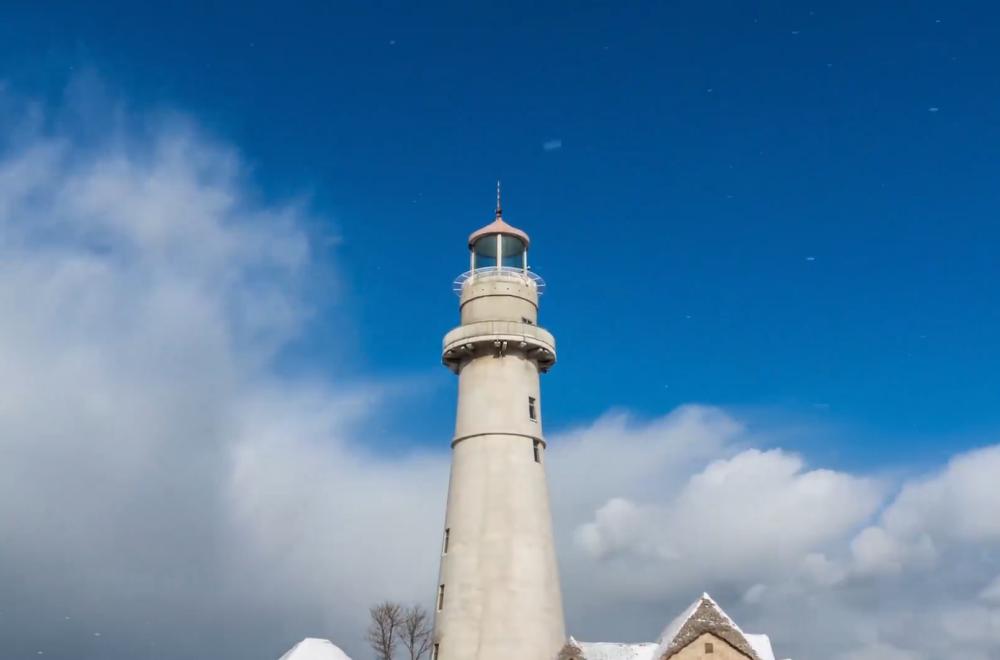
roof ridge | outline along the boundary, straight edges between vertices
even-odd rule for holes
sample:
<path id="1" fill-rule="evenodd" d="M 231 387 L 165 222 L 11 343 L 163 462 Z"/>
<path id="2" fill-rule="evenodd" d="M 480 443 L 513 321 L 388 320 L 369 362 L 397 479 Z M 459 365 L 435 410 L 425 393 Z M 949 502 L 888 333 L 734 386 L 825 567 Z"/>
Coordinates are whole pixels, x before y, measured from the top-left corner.
<path id="1" fill-rule="evenodd" d="M 730 616 L 706 592 L 666 627 L 661 635 L 659 648 L 656 653 L 657 660 L 665 660 L 678 652 L 704 633 L 710 633 L 722 639 L 753 660 L 761 660 L 744 633 Z"/>

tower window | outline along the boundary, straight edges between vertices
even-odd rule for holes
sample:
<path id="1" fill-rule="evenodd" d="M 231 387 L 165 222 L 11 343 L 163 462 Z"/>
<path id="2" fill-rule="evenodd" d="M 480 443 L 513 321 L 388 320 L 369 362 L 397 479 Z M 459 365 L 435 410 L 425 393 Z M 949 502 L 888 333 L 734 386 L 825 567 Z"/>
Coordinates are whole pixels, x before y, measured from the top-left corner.
<path id="1" fill-rule="evenodd" d="M 533 447 L 534 461 L 537 463 L 541 463 L 542 442 L 538 440 L 533 440 Z"/>
<path id="2" fill-rule="evenodd" d="M 443 609 L 444 599 L 444 591 L 445 587 L 442 583 L 439 587 L 437 597 L 437 610 L 440 611 Z"/>
<path id="3" fill-rule="evenodd" d="M 450 528 L 446 528 L 444 532 L 443 547 L 442 554 L 446 555 L 448 553 L 450 537 Z"/>
<path id="4" fill-rule="evenodd" d="M 432 660 L 439 660 L 439 650 L 440 644 L 438 643 L 434 643 L 433 645 L 432 656 Z"/>
<path id="5" fill-rule="evenodd" d="M 714 647 L 713 643 L 709 642 L 705 642 L 705 653 L 708 654 L 714 654 Z"/>
<path id="6" fill-rule="evenodd" d="M 532 421 L 537 421 L 536 399 L 533 397 L 528 397 L 528 407 L 529 419 Z"/>

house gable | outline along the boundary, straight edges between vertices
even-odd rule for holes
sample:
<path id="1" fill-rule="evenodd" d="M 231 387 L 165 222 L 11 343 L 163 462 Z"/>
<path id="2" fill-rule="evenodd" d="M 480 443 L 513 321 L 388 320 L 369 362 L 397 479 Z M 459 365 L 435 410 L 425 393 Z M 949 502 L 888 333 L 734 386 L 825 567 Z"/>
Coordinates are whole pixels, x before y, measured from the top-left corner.
<path id="1" fill-rule="evenodd" d="M 710 633 L 703 633 L 669 656 L 670 660 L 747 660 L 751 657 L 736 648 L 724 639 Z"/>
<path id="2" fill-rule="evenodd" d="M 569 640 L 560 651 L 557 657 L 557 660 L 585 660 L 583 650 L 576 641 L 571 636 Z"/>
<path id="3" fill-rule="evenodd" d="M 696 600 L 683 612 L 666 626 L 656 642 L 632 644 L 580 642 L 571 637 L 557 656 L 557 660 L 775 660 L 770 640 L 767 635 L 751 635 L 744 633 L 707 593 Z"/>
<path id="4" fill-rule="evenodd" d="M 694 603 L 680 616 L 671 623 L 661 636 L 656 656 L 656 660 L 666 660 L 672 658 L 704 634 L 708 633 L 724 641 L 731 647 L 740 652 L 742 656 L 751 660 L 761 660 L 739 627 L 722 610 L 708 594 L 704 595 Z"/>

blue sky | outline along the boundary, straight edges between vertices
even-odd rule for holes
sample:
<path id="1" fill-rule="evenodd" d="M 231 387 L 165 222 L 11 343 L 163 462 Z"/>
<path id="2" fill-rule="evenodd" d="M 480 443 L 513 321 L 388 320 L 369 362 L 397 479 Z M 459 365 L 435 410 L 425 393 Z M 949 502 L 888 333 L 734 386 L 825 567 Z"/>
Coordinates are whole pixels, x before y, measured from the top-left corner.
<path id="1" fill-rule="evenodd" d="M 65 658 L 274 657 L 304 635 L 331 636 L 359 658 L 366 605 L 385 596 L 413 602 L 431 597 L 455 403 L 455 377 L 439 364 L 440 337 L 459 320 L 450 282 L 467 267 L 466 236 L 492 219 L 495 181 L 503 179 L 505 218 L 532 234 L 532 267 L 549 282 L 539 319 L 559 340 L 559 364 L 542 382 L 554 514 L 569 629 L 591 639 L 643 639 L 705 588 L 793 656 L 831 660 L 988 658 L 1000 639 L 983 621 L 1000 621 L 1000 524 L 987 513 L 1000 507 L 998 260 L 1000 117 L 1000 10 L 987 3 L 575 3 L 335 4 L 181 3 L 156 7 L 111 3 L 18 3 L 0 19 L 0 306 L 10 312 L 0 332 L 0 538 L 0 616 L 0 656 Z"/>
<path id="2" fill-rule="evenodd" d="M 448 282 L 465 266 L 463 236 L 490 218 L 494 179 L 503 178 L 509 220 L 533 234 L 535 267 L 550 281 L 542 318 L 561 341 L 561 364 L 545 381 L 549 428 L 572 425 L 616 405 L 654 416 L 687 400 L 781 410 L 849 428 L 836 452 L 847 462 L 880 461 L 903 452 L 926 456 L 1000 423 L 994 395 L 1000 386 L 995 253 L 1000 203 L 993 163 L 1000 138 L 997 17 L 988 5 L 735 3 L 561 6 L 456 3 L 426 6 L 315 3 L 280 10 L 264 4 L 141 8 L 126 3 L 13 9 L 0 28 L 0 62 L 9 84 L 40 95 L 58 96 L 73 72 L 90 67 L 137 105 L 180 107 L 244 152 L 265 195 L 306 195 L 341 243 L 330 248 L 352 285 L 347 310 L 361 341 L 346 354 L 337 354 L 338 316 L 319 317 L 289 362 L 321 371 L 327 359 L 364 374 L 421 374 L 435 384 L 417 442 L 444 441 L 449 431 L 453 384 L 436 363 L 439 337 L 456 319 Z"/>

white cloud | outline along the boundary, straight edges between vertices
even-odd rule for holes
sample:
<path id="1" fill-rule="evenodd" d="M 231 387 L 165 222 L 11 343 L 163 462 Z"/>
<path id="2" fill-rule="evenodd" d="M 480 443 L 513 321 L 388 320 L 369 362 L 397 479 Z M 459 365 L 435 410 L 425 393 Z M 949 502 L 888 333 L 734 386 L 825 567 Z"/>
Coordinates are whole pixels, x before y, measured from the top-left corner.
<path id="1" fill-rule="evenodd" d="M 548 152 L 557 150 L 561 149 L 563 145 L 561 139 L 550 139 L 542 143 L 543 150 Z"/>
<path id="2" fill-rule="evenodd" d="M 748 442 L 768 442 L 768 432 L 750 435 L 736 420 L 715 408 L 690 406 L 643 425 L 617 414 L 597 421 L 591 428 L 552 438 L 549 468 L 554 487 L 562 566 L 570 631 L 581 638 L 646 640 L 703 588 L 715 592 L 746 629 L 770 632 L 781 655 L 822 658 L 988 658 L 994 639 L 994 611 L 975 602 L 993 598 L 992 582 L 1000 569 L 988 513 L 995 494 L 988 486 L 996 447 L 958 455 L 939 473 L 907 479 L 892 490 L 887 483 L 861 475 L 807 467 L 801 457 L 779 449 L 748 449 Z M 570 474 L 587 492 L 565 487 Z M 777 427 L 769 437 L 788 439 Z"/>
<path id="3" fill-rule="evenodd" d="M 580 526 L 575 533 L 576 542 L 590 555 L 596 558 L 605 558 L 623 549 L 631 548 L 639 544 L 646 535 L 643 528 L 646 524 L 645 517 L 638 507 L 630 501 L 614 497 L 595 512 L 595 521 Z M 656 548 L 642 548 L 642 555 L 656 554 Z"/>
<path id="4" fill-rule="evenodd" d="M 818 552 L 810 552 L 803 557 L 798 567 L 798 571 L 801 576 L 817 586 L 830 587 L 843 581 L 847 574 L 846 568 L 840 563 L 832 560 L 822 553 Z"/>
<path id="5" fill-rule="evenodd" d="M 796 559 L 853 529 L 870 517 L 880 503 L 880 491 L 874 482 L 826 470 L 804 471 L 801 458 L 778 451 L 745 450 L 730 458 L 715 460 L 687 480 L 675 497 L 640 506 L 623 499 L 613 499 L 596 511 L 595 521 L 580 526 L 577 538 L 592 557 L 603 558 L 616 553 L 669 562 L 690 581 L 706 580 L 711 574 L 748 575 L 786 570 L 788 561 Z"/>
<path id="6" fill-rule="evenodd" d="M 953 458 L 942 472 L 925 479 L 913 481 L 905 486 L 883 517 L 885 528 L 898 538 L 912 539 L 926 533 L 937 539 L 949 541 L 1000 542 L 1000 516 L 984 515 L 984 511 L 1000 511 L 1000 490 L 997 486 L 996 475 L 1000 473 L 1000 445 L 966 453 Z"/>
<path id="7" fill-rule="evenodd" d="M 750 604 L 757 604 L 762 600 L 767 591 L 767 586 L 758 582 L 752 586 L 744 593 L 743 598 L 744 601 Z"/>
<path id="8" fill-rule="evenodd" d="M 275 375 L 273 356 L 299 333 L 312 308 L 304 283 L 331 274 L 311 259 L 308 210 L 300 202 L 269 203 L 254 190 L 237 153 L 203 136 L 182 117 L 133 120 L 118 107 L 104 114 L 120 117 L 94 135 L 79 136 L 70 106 L 41 121 L 13 124 L 0 155 L 0 305 L 6 311 L 0 329 L 0 594 L 0 655 L 11 658 L 41 650 L 49 658 L 146 657 L 154 646 L 169 657 L 275 657 L 292 641 L 312 632 L 343 638 L 356 649 L 366 606 L 380 596 L 413 600 L 431 591 L 435 568 L 432 544 L 423 552 L 415 526 L 432 530 L 440 522 L 448 471 L 444 458 L 375 459 L 350 441 L 357 435 L 359 402 L 383 396 L 378 388 L 312 383 Z M 74 98 L 86 94 L 86 85 L 74 84 Z M 20 102 L 5 97 L 4 108 Z"/>

